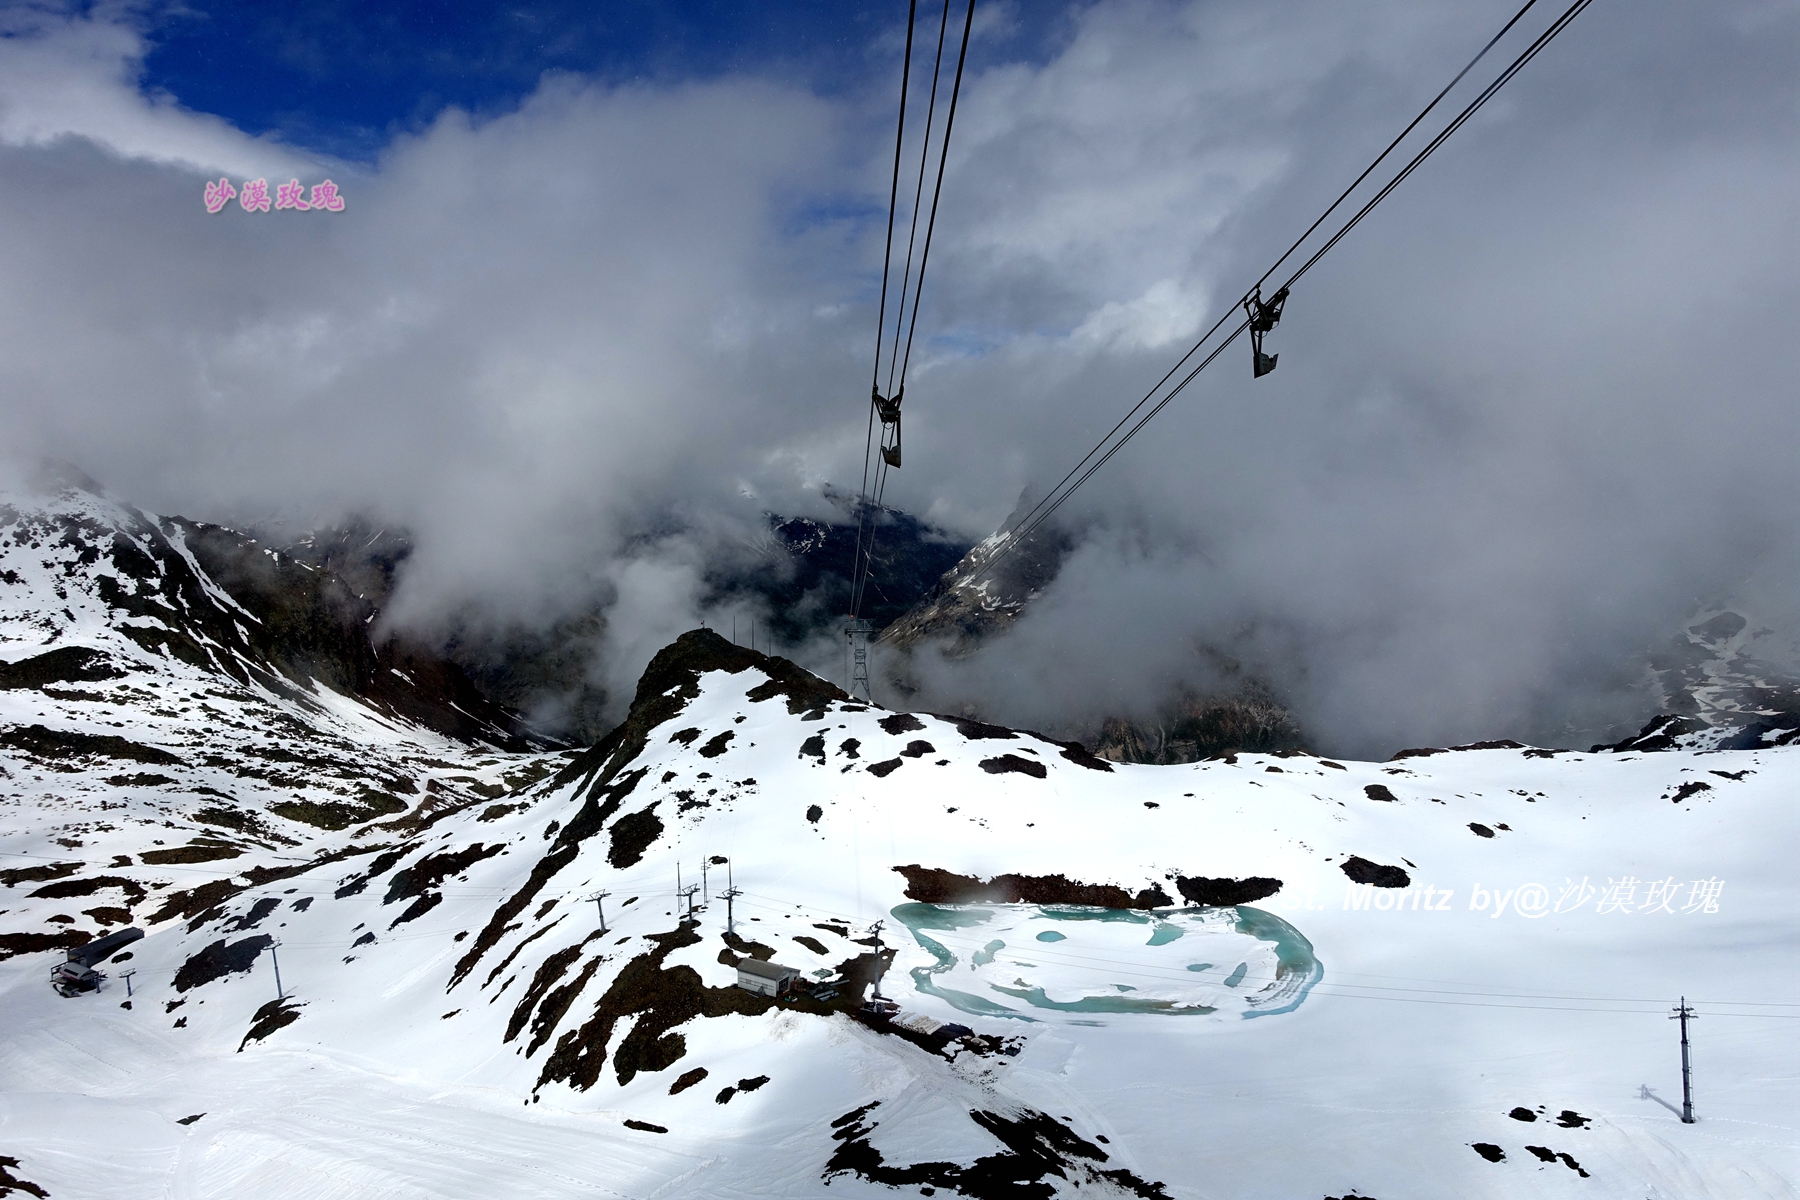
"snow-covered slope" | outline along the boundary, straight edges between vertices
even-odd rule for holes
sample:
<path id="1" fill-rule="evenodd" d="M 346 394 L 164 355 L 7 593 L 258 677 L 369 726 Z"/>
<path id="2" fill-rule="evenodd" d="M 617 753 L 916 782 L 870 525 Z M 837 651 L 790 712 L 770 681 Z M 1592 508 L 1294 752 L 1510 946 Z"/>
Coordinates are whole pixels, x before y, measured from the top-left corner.
<path id="1" fill-rule="evenodd" d="M 1581 754 L 1505 746 L 1411 753 L 1384 765 L 1249 754 L 1178 766 L 1117 765 L 1030 733 L 861 705 L 799 669 L 697 630 L 657 655 L 624 725 L 591 751 L 528 755 L 446 737 L 320 683 L 291 691 L 107 641 L 114 623 L 67 584 L 69 643 L 104 649 L 123 677 L 0 690 L 4 814 L 0 973 L 0 1156 L 52 1197 L 838 1196 L 916 1194 L 1222 1197 L 1793 1197 L 1800 1154 L 1793 917 L 1786 907 L 1800 748 Z M 20 938 L 72 943 L 129 919 L 146 928 L 97 995 L 60 998 L 45 980 L 59 953 Z M 741 955 L 787 964 L 837 995 L 776 1002 L 734 987 Z M 1697 1124 L 1679 1122 L 1679 1059 L 1669 1007 L 1683 992 L 1696 1006 Z M 393 798 L 334 831 L 281 815 L 285 803 L 376 807 L 356 787 Z M 857 1018 L 876 967 L 900 1021 Z M 41 580 L 7 593 L 47 621 Z M 114 742 L 19 739 L 32 725 Z M 938 1048 L 932 1021 L 973 1031 Z M 134 745 L 180 760 L 121 761 Z M 19 617 L 1 654 L 19 662 Z M 217 805 L 243 828 L 200 817 Z"/>

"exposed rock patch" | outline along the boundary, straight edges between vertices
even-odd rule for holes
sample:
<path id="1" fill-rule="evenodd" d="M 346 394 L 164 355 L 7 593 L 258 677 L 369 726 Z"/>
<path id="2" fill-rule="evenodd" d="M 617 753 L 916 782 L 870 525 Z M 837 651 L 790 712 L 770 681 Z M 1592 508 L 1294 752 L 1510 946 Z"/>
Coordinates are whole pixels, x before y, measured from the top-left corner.
<path id="1" fill-rule="evenodd" d="M 903 1166 L 890 1165 L 868 1139 L 878 1123 L 867 1120 L 880 1101 L 837 1118 L 832 1138 L 841 1144 L 826 1163 L 823 1181 L 848 1174 L 893 1188 L 943 1189 L 979 1200 L 1047 1200 L 1058 1191 L 1046 1179 L 1050 1176 L 1073 1183 L 1108 1183 L 1118 1190 L 1148 1200 L 1170 1200 L 1162 1184 L 1146 1181 L 1125 1169 L 1102 1170 L 1097 1164 L 1108 1162 L 1108 1153 L 1047 1114 L 1030 1110 L 1011 1117 L 990 1111 L 972 1110 L 969 1117 L 1006 1147 L 1003 1152 L 978 1158 L 967 1166 L 946 1162 L 926 1162 Z"/>
<path id="2" fill-rule="evenodd" d="M 68 929 L 56 933 L 26 932 L 0 934 L 0 960 L 18 955 L 58 949 L 71 949 L 84 945 L 92 939 L 92 935 L 82 930 Z"/>
<path id="3" fill-rule="evenodd" d="M 1698 718 L 1665 713 L 1648 722 L 1638 734 L 1611 745 L 1599 744 L 1591 747 L 1590 753 L 1611 752 L 1616 753 L 1665 751 L 1679 748 L 1682 737 L 1702 732 L 1711 727 Z"/>
<path id="4" fill-rule="evenodd" d="M 60 879 L 81 869 L 85 864 L 81 862 L 60 862 L 28 867 L 0 870 L 0 884 L 10 888 L 21 882 L 39 882 Z"/>
<path id="5" fill-rule="evenodd" d="M 0 745 L 43 759 L 65 759 L 89 757 L 100 757 L 159 765 L 182 765 L 182 760 L 169 752 L 137 743 L 121 737 L 51 730 L 39 724 L 0 731 Z"/>
<path id="6" fill-rule="evenodd" d="M 1253 902 L 1278 893 L 1283 885 L 1281 880 L 1268 877 L 1251 877 L 1240 879 L 1178 876 L 1176 880 L 1177 889 L 1183 898 L 1192 904 L 1213 907 L 1230 907 Z"/>
<path id="7" fill-rule="evenodd" d="M 1690 781 L 1680 785 L 1671 798 L 1673 803 L 1680 803 L 1698 793 L 1711 790 L 1711 785 L 1702 781 Z"/>
<path id="8" fill-rule="evenodd" d="M 19 688 L 40 688 L 47 684 L 81 682 L 98 682 L 122 677 L 127 673 L 113 665 L 108 656 L 94 649 L 70 646 L 59 648 L 12 663 L 0 663 L 0 690 Z"/>
<path id="9" fill-rule="evenodd" d="M 58 899 L 89 896 L 100 890 L 116 888 L 125 894 L 129 904 L 134 905 L 142 901 L 148 893 L 139 882 L 128 878 L 113 876 L 100 876 L 83 879 L 52 882 L 31 892 L 30 896 L 34 898 Z"/>
<path id="10" fill-rule="evenodd" d="M 12 1173 L 13 1169 L 19 1167 L 21 1161 L 14 1157 L 0 1155 L 0 1197 L 15 1191 L 42 1199 L 48 1197 L 48 1193 L 37 1184 L 19 1178 Z"/>
<path id="11" fill-rule="evenodd" d="M 184 992 L 229 974 L 250 971 L 261 953 L 272 945 L 273 939 L 267 934 L 247 938 L 228 944 L 222 939 L 211 944 L 186 960 L 174 977 L 174 986 L 178 992 Z"/>
<path id="12" fill-rule="evenodd" d="M 1339 865 L 1341 870 L 1355 883 L 1387 888 L 1405 888 L 1410 886 L 1410 876 L 1403 868 L 1375 863 L 1357 856 L 1352 856 Z"/>
<path id="13" fill-rule="evenodd" d="M 663 822 L 655 815 L 656 801 L 642 810 L 621 817 L 613 824 L 608 860 L 613 867 L 621 869 L 631 867 L 642 859 L 644 851 L 663 833 Z"/>
<path id="14" fill-rule="evenodd" d="M 1135 896 L 1117 885 L 1081 883 L 1059 875 L 1044 876 L 1000 875 L 986 881 L 975 877 L 913 864 L 892 868 L 907 879 L 906 897 L 926 903 L 944 904 L 977 902 L 1018 903 L 1149 909 L 1168 906 L 1169 898 L 1156 887 L 1145 889 Z"/>
<path id="15" fill-rule="evenodd" d="M 287 999 L 279 999 L 265 1004 L 256 1011 L 250 1028 L 241 1042 L 237 1052 L 241 1053 L 250 1041 L 261 1041 L 280 1029 L 297 1021 L 300 1016 L 299 1005 Z"/>
<path id="16" fill-rule="evenodd" d="M 1009 753 L 1001 756 L 982 760 L 979 765 L 984 772 L 991 774 L 1018 773 L 1039 779 L 1047 778 L 1047 767 L 1042 763 L 1014 754 Z"/>
<path id="17" fill-rule="evenodd" d="M 673 1029 L 698 1016 L 757 1015 L 767 1010 L 774 1001 L 735 987 L 713 988 L 705 985 L 696 971 L 685 965 L 666 970 L 662 964 L 671 951 L 700 942 L 700 936 L 685 925 L 669 933 L 649 938 L 656 948 L 628 962 L 596 1006 L 593 1016 L 579 1028 L 566 1031 L 557 1041 L 540 1075 L 538 1087 L 561 1080 L 580 1091 L 592 1087 L 608 1057 L 609 1044 L 618 1022 L 636 1014 L 636 1020 L 611 1056 L 619 1084 L 625 1085 L 640 1072 L 665 1070 L 686 1053 L 685 1038 Z"/>

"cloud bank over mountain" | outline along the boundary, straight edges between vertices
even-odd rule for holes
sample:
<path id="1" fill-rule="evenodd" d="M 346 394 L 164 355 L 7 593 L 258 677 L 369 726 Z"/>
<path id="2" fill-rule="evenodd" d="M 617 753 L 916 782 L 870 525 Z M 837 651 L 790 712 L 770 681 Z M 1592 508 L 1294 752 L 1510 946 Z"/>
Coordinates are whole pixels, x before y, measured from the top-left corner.
<path id="1" fill-rule="evenodd" d="M 469 605 L 524 623 L 607 604 L 610 673 L 632 680 L 651 651 L 704 614 L 699 563 L 759 528 L 762 511 L 825 516 L 824 486 L 859 480 L 900 43 L 890 34 L 844 51 L 866 59 L 867 90 L 827 95 L 778 70 L 620 85 L 551 73 L 516 110 L 475 117 L 453 109 L 393 139 L 371 165 L 335 162 L 142 90 L 141 62 L 156 29 L 127 9 L 68 15 L 36 7 L 10 12 L 0 47 L 0 418 L 12 454 L 65 457 L 150 508 L 238 524 L 368 513 L 411 529 L 417 544 L 391 616 L 424 624 Z M 1272 341 L 1281 369 L 1252 383 L 1245 352 L 1228 354 L 1069 506 L 1085 542 L 1011 634 L 932 679 L 935 700 L 978 703 L 999 720 L 1049 724 L 1214 682 L 1213 646 L 1277 683 L 1320 744 L 1353 750 L 1602 727 L 1635 717 L 1643 700 L 1625 663 L 1707 600 L 1755 578 L 1767 626 L 1795 629 L 1795 540 L 1795 301 L 1799 16 L 1792 5 L 1740 0 L 1643 14 L 1598 4 L 1303 282 Z M 1026 487 L 1053 484 L 1507 17 L 1508 5 L 1120 3 L 1072 8 L 1049 54 L 1010 55 L 1007 29 L 1038 14 L 1003 6 L 979 29 L 949 165 L 908 399 L 907 460 L 887 499 L 969 537 L 990 532 Z M 344 213 L 205 213 L 204 180 L 251 173 L 339 183 Z"/>

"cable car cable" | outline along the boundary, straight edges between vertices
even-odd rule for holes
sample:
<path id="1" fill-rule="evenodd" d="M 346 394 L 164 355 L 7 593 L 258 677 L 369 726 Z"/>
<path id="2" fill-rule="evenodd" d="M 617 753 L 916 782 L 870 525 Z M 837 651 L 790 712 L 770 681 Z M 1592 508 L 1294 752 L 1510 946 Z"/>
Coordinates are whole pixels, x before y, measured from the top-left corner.
<path id="1" fill-rule="evenodd" d="M 907 282 L 911 282 L 911 310 L 905 349 L 896 375 L 892 353 L 890 357 L 890 391 L 895 441 L 891 459 L 885 444 L 888 414 L 883 412 L 881 457 L 877 465 L 875 511 L 870 514 L 866 486 L 859 503 L 858 555 L 853 562 L 850 617 L 858 617 L 872 571 L 880 510 L 888 469 L 899 465 L 899 400 L 904 391 L 923 288 L 947 164 L 947 156 L 965 70 L 976 0 L 968 0 L 951 98 L 944 131 L 938 146 L 938 167 L 925 238 L 920 253 L 920 271 L 915 281 L 910 276 L 912 236 L 909 242 L 894 344 L 899 351 L 899 325 L 907 319 Z M 931 127 L 947 29 L 949 0 L 945 0 L 940 26 L 940 38 L 936 56 L 927 127 L 922 141 L 920 176 L 911 218 L 915 236 L 923 181 L 930 157 Z M 870 522 L 866 548 L 862 532 L 865 518 Z"/>
<path id="2" fill-rule="evenodd" d="M 927 226 L 927 234 L 922 253 L 918 289 L 922 290 L 945 171 L 949 141 L 954 122 L 970 37 L 975 0 L 969 0 L 950 105 L 941 147 L 933 201 Z M 916 326 L 919 304 L 915 294 L 911 324 L 909 328 L 905 355 L 902 361 L 900 377 L 903 386 Z"/>
<path id="3" fill-rule="evenodd" d="M 1236 306 L 1210 328 L 1168 373 L 1022 518 L 1007 541 L 968 579 L 971 584 L 982 578 L 1004 557 L 1032 535 L 1087 480 L 1251 324 L 1248 318 L 1109 449 L 1108 443 L 1230 318 Z M 1290 277 L 1282 290 L 1292 286 L 1402 182 L 1561 32 L 1593 1 L 1575 0 L 1568 9 L 1416 155 L 1392 179 Z M 1452 87 L 1534 3 L 1530 1 L 1458 75 Z M 1320 223 L 1316 223 L 1259 281 L 1258 287 Z M 1408 127 L 1410 131 L 1443 97 L 1441 92 Z M 1391 144 L 1371 166 L 1370 171 L 1394 148 Z M 1344 200 L 1342 195 L 1326 211 L 1326 217 Z M 1099 454 L 1103 456 L 1083 473 L 1081 469 Z"/>
<path id="4" fill-rule="evenodd" d="M 917 0 L 910 0 L 897 126 L 895 156 L 890 188 L 890 205 L 886 249 L 878 318 L 878 327 L 875 362 L 872 377 L 872 385 L 879 384 L 881 347 L 885 325 L 885 303 L 888 292 L 892 253 L 893 230 L 897 207 L 898 182 L 901 165 L 907 95 L 910 81 L 910 60 L 913 42 Z"/>
<path id="5" fill-rule="evenodd" d="M 972 577 L 971 582 L 980 578 L 996 562 L 1012 549 L 1014 545 L 1028 537 L 1030 532 L 1034 532 L 1044 522 L 1033 519 L 1046 504 L 1050 504 L 1060 489 L 1070 481 L 1095 454 L 1099 453 L 1107 443 L 1144 405 L 1149 402 L 1168 381 L 1230 318 L 1236 307 L 1232 310 L 1228 310 L 1212 328 L 1208 330 L 1170 371 L 1152 387 L 1142 400 L 1120 420 L 1080 462 L 1028 512 L 1015 528 L 1024 531 L 1011 539 L 996 552 L 976 575 Z M 1447 93 L 1478 63 L 1500 38 L 1516 24 L 1534 4 L 1537 0 L 1530 0 L 1506 24 L 1457 75 L 1409 124 L 1399 137 L 1385 149 L 1381 153 L 1347 190 L 1333 202 L 1309 228 L 1305 234 L 1278 259 L 1258 281 L 1258 287 L 1270 277 L 1283 261 L 1290 257 L 1296 248 L 1306 240 L 1318 227 L 1342 202 L 1391 152 L 1395 146 L 1429 114 Z M 1502 81 L 1509 79 L 1523 63 L 1515 61 L 1511 69 L 1502 75 Z M 1557 32 L 1571 18 L 1569 13 L 1565 13 L 1563 19 L 1551 28 Z M 1310 260 L 1304 269 L 1293 277 L 1295 279 L 1313 264 Z M 1055 500 L 1051 511 L 1060 506 L 1062 500 Z M 1410 172 L 1411 166 L 1417 166 L 1416 162 L 1404 170 L 1401 177 Z M 1076 488 L 1089 477 L 1084 475 L 1081 481 L 1075 484 Z M 1362 214 L 1358 214 L 1351 224 L 1361 220 Z M 1289 280 L 1290 285 L 1294 279 Z M 1455 123 L 1460 125 L 1460 120 Z M 1585 7 L 1584 3 L 1579 7 Z M 1331 244 L 1335 244 L 1335 238 Z M 1391 186 L 1387 190 L 1391 190 Z"/>
<path id="6" fill-rule="evenodd" d="M 1344 201 L 1429 114 L 1437 105 L 1526 14 L 1538 0 L 1528 0 L 1525 4 L 1431 101 L 1310 226 L 1257 281 L 1258 288 L 1295 252 Z"/>
<path id="7" fill-rule="evenodd" d="M 927 121 L 920 149 L 920 163 L 914 201 L 911 212 L 909 236 L 904 268 L 899 310 L 893 337 L 893 347 L 889 355 L 889 372 L 887 394 L 891 397 L 895 395 L 895 377 L 899 364 L 899 344 L 901 329 L 905 322 L 908 292 L 911 280 L 910 268 L 915 246 L 923 183 L 927 173 L 935 109 L 935 98 L 941 75 L 942 57 L 947 31 L 949 0 L 944 0 L 940 22 L 940 32 L 928 104 Z"/>
<path id="8" fill-rule="evenodd" d="M 889 287 L 892 253 L 893 229 L 897 206 L 898 182 L 902 156 L 906 102 L 910 84 L 910 63 L 916 16 L 917 0 L 910 0 L 897 125 L 895 156 L 890 188 L 890 205 L 881 292 L 879 301 L 876 351 L 872 373 L 872 391 L 879 387 L 881 348 L 885 327 L 885 305 Z M 861 558 L 869 470 L 874 444 L 874 410 L 872 405 L 866 434 L 862 484 L 859 490 L 857 543 L 853 557 L 853 576 L 851 616 L 855 616 L 854 595 L 854 571 Z"/>

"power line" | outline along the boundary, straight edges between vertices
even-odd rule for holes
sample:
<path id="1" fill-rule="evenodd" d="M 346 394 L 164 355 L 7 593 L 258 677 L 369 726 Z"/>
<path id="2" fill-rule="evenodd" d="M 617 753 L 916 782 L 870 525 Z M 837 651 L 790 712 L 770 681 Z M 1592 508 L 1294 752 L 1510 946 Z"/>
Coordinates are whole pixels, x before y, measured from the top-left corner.
<path id="1" fill-rule="evenodd" d="M 1238 325 L 1220 346 L 1207 356 L 1116 442 L 1112 440 L 1238 311 L 1234 304 L 1193 346 L 1014 527 L 1014 531 L 967 580 L 972 585 L 990 572 L 999 561 L 1035 533 L 1105 462 L 1135 435 L 1251 324 L 1248 319 Z M 1457 130 L 1574 20 L 1593 0 L 1575 0 L 1572 5 L 1418 153 L 1286 281 L 1282 290 L 1291 287 Z M 1423 110 L 1260 278 L 1252 295 L 1344 201 L 1528 11 L 1537 0 L 1529 0 Z"/>

